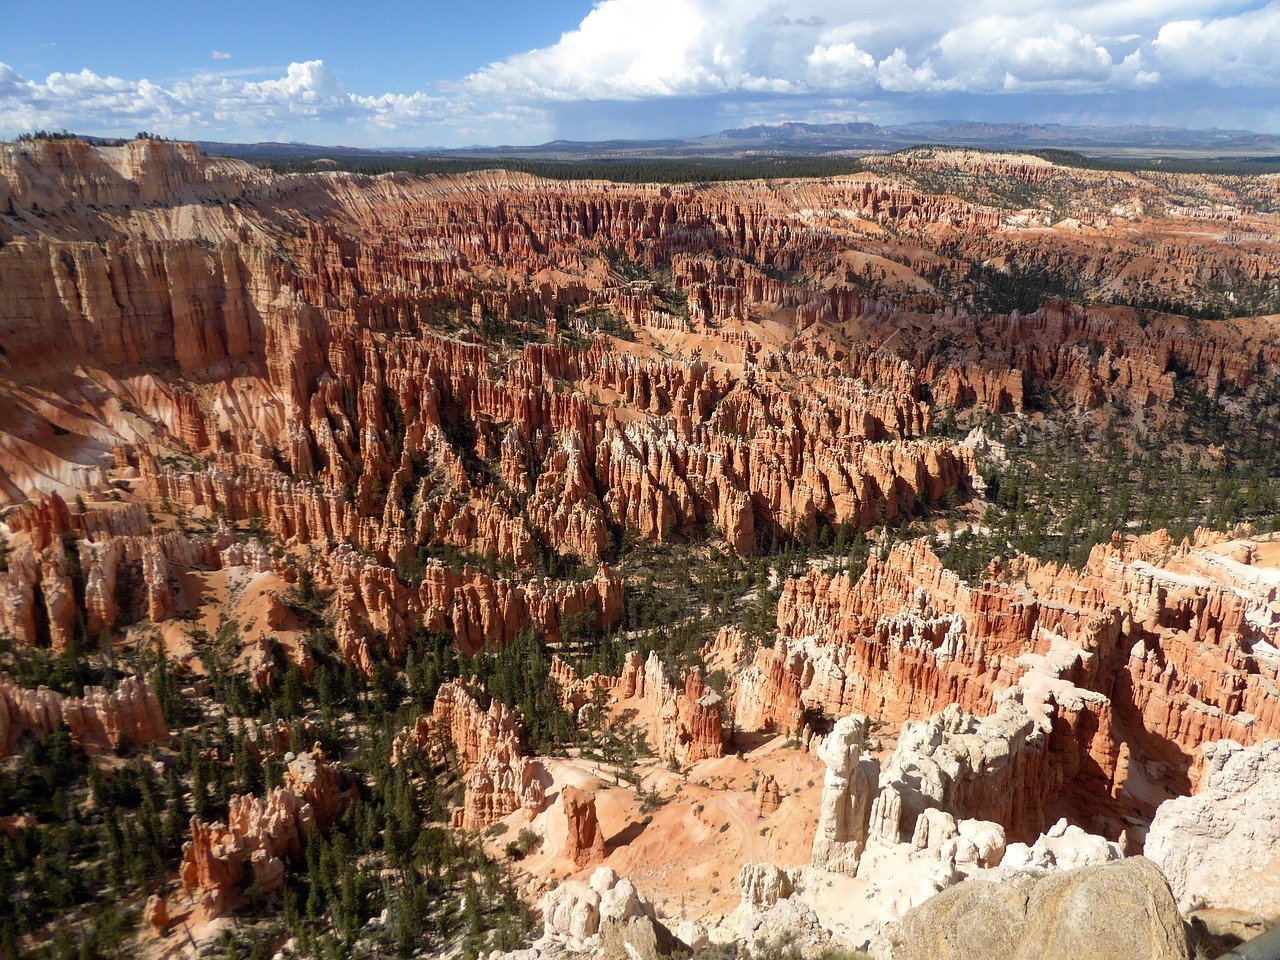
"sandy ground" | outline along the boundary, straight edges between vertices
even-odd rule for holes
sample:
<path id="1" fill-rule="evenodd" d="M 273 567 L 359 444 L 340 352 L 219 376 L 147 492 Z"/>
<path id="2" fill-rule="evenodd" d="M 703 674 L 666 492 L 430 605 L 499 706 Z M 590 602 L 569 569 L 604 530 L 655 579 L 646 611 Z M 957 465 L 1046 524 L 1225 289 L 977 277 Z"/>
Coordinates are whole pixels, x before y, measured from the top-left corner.
<path id="1" fill-rule="evenodd" d="M 808 863 L 825 767 L 805 751 L 785 745 L 782 737 L 771 737 L 743 754 L 704 761 L 678 773 L 654 758 L 639 762 L 634 769 L 641 779 L 639 788 L 615 779 L 613 767 L 583 758 L 544 759 L 551 781 L 546 808 L 529 824 L 520 812 L 507 819 L 508 829 L 490 844 L 496 854 L 526 825 L 544 839 L 540 847 L 516 867 L 526 893 L 534 900 L 554 882 L 570 878 L 586 879 L 599 863 L 578 872 L 563 855 L 566 826 L 558 795 L 569 784 L 594 792 L 599 820 L 606 840 L 605 864 L 633 880 L 664 916 L 714 923 L 734 910 L 741 899 L 736 880 L 740 865 L 750 860 L 765 860 L 785 866 Z M 754 787 L 760 773 L 770 773 L 778 780 L 784 798 L 780 809 L 764 817 L 755 811 Z M 648 812 L 641 809 L 641 796 L 656 788 L 662 803 Z"/>
<path id="2" fill-rule="evenodd" d="M 262 637 L 276 639 L 290 659 L 299 662 L 305 650 L 305 628 L 297 617 L 276 599 L 276 595 L 285 593 L 293 585 L 273 572 L 256 573 L 245 567 L 230 567 L 222 570 L 210 571 L 180 567 L 173 573 L 178 587 L 176 598 L 179 611 L 186 617 L 167 620 L 160 627 L 170 658 L 187 666 L 197 675 L 207 672 L 192 641 L 193 631 L 203 629 L 214 640 L 223 614 L 239 622 L 243 648 L 237 659 L 238 668 L 245 669 L 252 643 Z M 273 627 L 270 621 L 274 614 L 279 625 Z"/>

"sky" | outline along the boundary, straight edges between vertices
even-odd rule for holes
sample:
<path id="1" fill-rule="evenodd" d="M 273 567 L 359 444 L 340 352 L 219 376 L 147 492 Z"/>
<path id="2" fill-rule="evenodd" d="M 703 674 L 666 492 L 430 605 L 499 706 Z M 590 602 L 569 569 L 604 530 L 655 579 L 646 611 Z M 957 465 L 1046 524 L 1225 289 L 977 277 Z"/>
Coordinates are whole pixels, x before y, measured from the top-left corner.
<path id="1" fill-rule="evenodd" d="M 371 3 L 155 0 L 3 0 L 0 9 L 0 138 L 42 128 L 116 137 L 144 130 L 173 138 L 231 141 L 294 141 L 329 145 L 421 147 L 701 135 L 756 123 L 869 121 L 885 124 L 946 120 L 1231 128 L 1280 134 L 1280 2 L 1201 0 L 670 0 L 426 0 Z"/>

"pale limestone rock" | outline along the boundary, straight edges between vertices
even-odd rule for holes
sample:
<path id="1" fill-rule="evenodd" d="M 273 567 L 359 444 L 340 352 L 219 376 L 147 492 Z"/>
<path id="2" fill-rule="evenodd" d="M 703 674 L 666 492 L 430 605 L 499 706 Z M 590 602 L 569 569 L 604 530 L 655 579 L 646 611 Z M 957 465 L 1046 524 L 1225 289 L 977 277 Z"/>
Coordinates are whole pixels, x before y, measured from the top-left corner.
<path id="1" fill-rule="evenodd" d="M 791 878 L 786 871 L 770 863 L 756 862 L 748 862 L 743 865 L 739 872 L 738 881 L 742 896 L 742 906 L 756 911 L 767 909 L 780 900 L 789 897 L 794 891 L 794 885 Z"/>
<path id="2" fill-rule="evenodd" d="M 1046 834 L 1042 835 L 1031 845 L 1017 843 L 1007 846 L 1000 864 L 1001 871 L 1051 870 L 1066 870 L 1089 865 L 1096 865 L 1122 859 L 1123 852 L 1118 844 L 1060 820 Z"/>
<path id="3" fill-rule="evenodd" d="M 618 874 L 609 866 L 599 866 L 592 874 L 589 880 L 589 885 L 601 895 L 616 886 L 619 880 Z"/>
<path id="4" fill-rule="evenodd" d="M 880 789 L 873 803 L 869 823 L 869 834 L 889 844 L 895 844 L 901 842 L 902 796 L 895 785 L 887 784 Z"/>
<path id="5" fill-rule="evenodd" d="M 1194 904 L 1245 909 L 1271 916 L 1280 911 L 1280 784 L 1280 741 L 1270 740 L 1247 749 L 1232 741 L 1220 741 L 1204 745 L 1206 772 L 1200 793 L 1167 801 L 1159 807 L 1147 835 L 1144 853 L 1164 870 L 1181 908 L 1188 909 Z"/>
<path id="6" fill-rule="evenodd" d="M 931 808 L 923 811 L 917 819 L 911 847 L 916 850 L 927 850 L 937 855 L 945 842 L 960 835 L 955 818 L 941 810 Z"/>
<path id="7" fill-rule="evenodd" d="M 977 864 L 983 867 L 995 867 L 1001 862 L 1006 846 L 1006 837 L 1004 829 L 999 824 L 988 821 L 972 819 L 964 819 L 958 825 L 960 837 L 972 843 L 977 853 Z"/>
<path id="8" fill-rule="evenodd" d="M 817 753 L 827 766 L 819 816 L 813 847 L 813 866 L 852 876 L 856 875 L 860 859 L 866 843 L 872 802 L 877 792 L 878 765 L 872 757 L 862 758 L 869 724 L 865 717 L 856 715 L 839 719 Z"/>
<path id="9" fill-rule="evenodd" d="M 1044 738 L 1026 707 L 1015 698 L 1003 700 L 993 715 L 979 719 L 953 704 L 929 719 L 905 724 L 894 752 L 882 774 L 875 819 L 879 836 L 894 843 L 909 830 L 913 838 L 921 813 L 936 808 L 959 818 L 978 818 L 1008 825 L 1023 825 L 1038 818 L 1041 798 L 1047 791 Z M 900 832 L 894 836 L 895 818 Z"/>
<path id="10" fill-rule="evenodd" d="M 620 878 L 611 867 L 598 867 L 587 882 L 576 880 L 567 881 L 547 893 L 543 899 L 544 931 L 546 937 L 564 945 L 571 950 L 590 949 L 597 953 L 602 948 L 607 929 L 628 927 L 638 921 L 652 921 L 657 916 L 652 904 L 643 897 L 630 879 Z M 601 942 L 592 946 L 590 939 L 598 936 Z"/>
<path id="11" fill-rule="evenodd" d="M 709 937 L 706 927 L 699 923 L 688 921 L 683 921 L 676 926 L 675 933 L 676 937 L 686 946 L 695 952 L 708 945 Z"/>
<path id="12" fill-rule="evenodd" d="M 771 774 L 765 773 L 760 776 L 754 796 L 757 813 L 761 816 L 766 816 L 776 811 L 781 805 L 782 799 L 780 787 L 775 777 Z"/>
<path id="13" fill-rule="evenodd" d="M 620 879 L 616 885 L 601 894 L 600 903 L 600 917 L 602 922 L 609 920 L 626 920 L 630 918 L 651 915 L 653 911 L 641 898 L 633 882 L 629 879 Z"/>
<path id="14" fill-rule="evenodd" d="M 777 901 L 769 910 L 744 912 L 738 923 L 737 936 L 752 953 L 767 945 L 773 945 L 781 941 L 799 948 L 803 954 L 811 953 L 830 943 L 831 935 L 822 925 L 812 907 L 795 896 Z"/>
<path id="15" fill-rule="evenodd" d="M 589 885 L 580 881 L 567 881 L 546 894 L 543 901 L 544 930 L 547 936 L 561 935 L 582 940 L 599 932 L 601 895 Z"/>

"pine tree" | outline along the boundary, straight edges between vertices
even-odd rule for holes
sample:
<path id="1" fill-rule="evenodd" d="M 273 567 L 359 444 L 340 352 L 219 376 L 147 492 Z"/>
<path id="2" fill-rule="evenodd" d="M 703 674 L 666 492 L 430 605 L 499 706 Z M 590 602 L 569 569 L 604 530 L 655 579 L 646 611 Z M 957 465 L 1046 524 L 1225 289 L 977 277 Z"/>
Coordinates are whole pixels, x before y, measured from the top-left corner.
<path id="1" fill-rule="evenodd" d="M 198 756 L 193 765 L 193 780 L 192 791 L 195 816 L 204 822 L 213 818 L 208 792 L 206 760 Z"/>

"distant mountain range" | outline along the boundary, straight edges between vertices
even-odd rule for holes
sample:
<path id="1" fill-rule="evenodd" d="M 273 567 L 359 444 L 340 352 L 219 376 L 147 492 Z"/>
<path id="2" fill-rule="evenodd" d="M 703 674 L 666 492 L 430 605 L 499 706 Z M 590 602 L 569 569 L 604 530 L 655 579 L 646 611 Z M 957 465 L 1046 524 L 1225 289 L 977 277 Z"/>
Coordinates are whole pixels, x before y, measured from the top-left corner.
<path id="1" fill-rule="evenodd" d="M 920 145 L 968 146 L 989 149 L 1066 149 L 1092 156 L 1137 157 L 1166 156 L 1203 157 L 1262 157 L 1280 154 L 1280 136 L 1241 130 L 1199 130 L 1133 125 L 1109 127 L 1050 124 L 961 122 L 944 121 L 885 126 L 864 122 L 817 124 L 791 122 L 731 129 L 702 137 L 649 140 L 556 141 L 530 146 L 507 145 L 450 149 L 416 148 L 371 149 L 289 143 L 238 144 L 207 142 L 199 144 L 206 152 L 255 159 L 271 156 L 305 158 L 407 154 L 438 157 L 516 157 L 534 159 L 592 159 L 734 157 L 763 155 L 818 156 L 843 153 L 889 152 Z"/>

